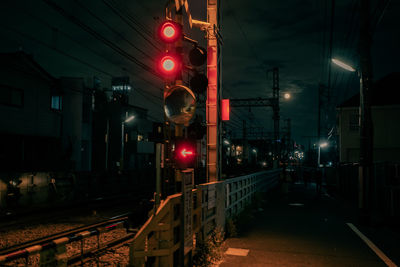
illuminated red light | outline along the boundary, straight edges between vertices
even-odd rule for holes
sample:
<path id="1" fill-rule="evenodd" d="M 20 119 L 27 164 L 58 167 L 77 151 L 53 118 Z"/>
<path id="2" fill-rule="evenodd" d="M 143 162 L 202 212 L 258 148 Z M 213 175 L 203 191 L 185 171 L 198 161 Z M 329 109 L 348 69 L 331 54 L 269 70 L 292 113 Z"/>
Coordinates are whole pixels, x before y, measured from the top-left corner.
<path id="1" fill-rule="evenodd" d="M 163 35 L 167 38 L 173 38 L 176 33 L 176 32 L 175 28 L 170 25 L 169 25 L 165 27 L 164 27 L 163 31 Z"/>
<path id="2" fill-rule="evenodd" d="M 184 149 L 180 151 L 180 153 L 182 157 L 187 158 L 185 157 L 192 156 L 194 154 L 193 151 L 188 150 Z"/>
<path id="3" fill-rule="evenodd" d="M 173 76 L 177 74 L 180 71 L 181 67 L 181 61 L 179 57 L 173 54 L 164 54 L 164 56 L 160 59 L 158 64 L 158 68 L 161 74 L 165 76 Z"/>
<path id="4" fill-rule="evenodd" d="M 169 58 L 164 58 L 162 62 L 162 67 L 165 71 L 169 71 L 169 72 L 174 70 L 175 66 L 175 63 L 173 59 Z"/>
<path id="5" fill-rule="evenodd" d="M 222 121 L 229 121 L 230 117 L 230 103 L 229 99 L 222 99 L 221 102 L 221 117 Z"/>
<path id="6" fill-rule="evenodd" d="M 163 42 L 167 43 L 171 43 L 176 41 L 180 38 L 182 34 L 181 25 L 173 21 L 171 21 L 167 20 L 160 25 L 158 32 L 159 37 Z"/>
<path id="7" fill-rule="evenodd" d="M 181 169 L 192 168 L 195 166 L 196 158 L 196 145 L 195 141 L 187 139 L 179 139 L 175 141 L 175 157 L 174 155 L 175 160 L 175 164 L 176 168 Z"/>

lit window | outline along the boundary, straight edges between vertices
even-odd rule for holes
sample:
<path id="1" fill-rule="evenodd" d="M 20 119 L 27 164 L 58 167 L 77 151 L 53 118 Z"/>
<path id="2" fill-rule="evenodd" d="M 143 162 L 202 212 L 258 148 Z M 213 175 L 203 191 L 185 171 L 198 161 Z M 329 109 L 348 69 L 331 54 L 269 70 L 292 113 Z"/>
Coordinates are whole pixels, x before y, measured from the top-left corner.
<path id="1" fill-rule="evenodd" d="M 51 95 L 51 109 L 56 110 L 62 110 L 62 96 L 57 95 L 53 95 L 52 97 Z"/>
<path id="2" fill-rule="evenodd" d="M 143 135 L 139 134 L 138 133 L 137 140 L 138 141 L 143 141 Z"/>

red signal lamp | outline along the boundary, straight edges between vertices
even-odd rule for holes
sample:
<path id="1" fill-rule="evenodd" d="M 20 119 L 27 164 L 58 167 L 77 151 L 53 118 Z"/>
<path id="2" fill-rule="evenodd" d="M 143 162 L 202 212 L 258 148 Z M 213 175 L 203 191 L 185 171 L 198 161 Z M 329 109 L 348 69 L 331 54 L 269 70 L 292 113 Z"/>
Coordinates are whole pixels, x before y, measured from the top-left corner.
<path id="1" fill-rule="evenodd" d="M 193 168 L 195 164 L 196 156 L 196 144 L 193 140 L 185 139 L 177 139 L 175 143 L 175 162 L 176 168 L 180 169 Z"/>
<path id="2" fill-rule="evenodd" d="M 160 24 L 160 25 L 158 29 L 158 36 L 161 40 L 162 41 L 166 43 L 171 43 L 175 42 L 182 37 L 182 26 L 179 24 L 175 22 L 170 20 L 167 20 Z"/>
<path id="3" fill-rule="evenodd" d="M 166 53 L 159 59 L 158 64 L 158 69 L 160 73 L 164 76 L 173 76 L 175 75 L 181 70 L 182 62 L 179 56 L 167 53 Z"/>
<path id="4" fill-rule="evenodd" d="M 194 154 L 193 151 L 189 150 L 188 151 L 185 147 L 184 149 L 180 151 L 181 156 L 184 158 L 191 156 Z"/>

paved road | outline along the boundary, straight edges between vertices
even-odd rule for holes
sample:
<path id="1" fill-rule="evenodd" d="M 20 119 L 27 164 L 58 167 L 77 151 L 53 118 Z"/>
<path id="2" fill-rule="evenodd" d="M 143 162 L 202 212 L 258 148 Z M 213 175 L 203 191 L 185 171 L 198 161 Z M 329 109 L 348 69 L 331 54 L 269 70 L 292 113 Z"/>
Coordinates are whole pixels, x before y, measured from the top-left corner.
<path id="1" fill-rule="evenodd" d="M 284 194 L 279 191 L 269 195 L 262 205 L 262 209 L 253 212 L 251 222 L 246 226 L 247 231 L 237 238 L 231 238 L 226 241 L 226 252 L 245 255 L 248 249 L 248 256 L 241 256 L 225 254 L 223 260 L 219 265 L 220 267 L 255 266 L 367 266 L 388 266 L 346 223 L 353 223 L 359 230 L 364 231 L 355 224 L 356 214 L 354 208 L 347 206 L 324 193 L 320 198 L 316 198 L 315 187 L 311 184 L 307 188 L 302 184 L 295 184 L 290 187 L 288 194 Z M 400 240 L 397 240 L 397 248 L 392 246 L 389 253 L 382 251 L 395 263 L 393 256 L 400 257 Z M 389 240 L 392 244 L 396 245 L 396 240 Z"/>

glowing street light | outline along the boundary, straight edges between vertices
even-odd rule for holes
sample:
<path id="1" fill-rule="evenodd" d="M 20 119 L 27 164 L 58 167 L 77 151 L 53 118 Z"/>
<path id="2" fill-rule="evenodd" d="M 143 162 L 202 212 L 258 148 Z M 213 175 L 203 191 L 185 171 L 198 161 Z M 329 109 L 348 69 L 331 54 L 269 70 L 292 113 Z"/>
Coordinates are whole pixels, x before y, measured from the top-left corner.
<path id="1" fill-rule="evenodd" d="M 320 154 L 321 148 L 324 148 L 328 146 L 328 143 L 326 142 L 322 142 L 324 143 L 320 143 L 318 147 L 318 167 L 320 167 Z"/>
<path id="2" fill-rule="evenodd" d="M 349 65 L 337 59 L 333 58 L 330 60 L 335 64 L 346 70 L 353 72 L 357 71 L 356 70 L 356 69 Z"/>
<path id="3" fill-rule="evenodd" d="M 291 97 L 292 96 L 288 93 L 285 93 L 284 96 L 285 99 L 290 99 Z"/>
<path id="4" fill-rule="evenodd" d="M 129 117 L 123 122 L 127 123 L 131 121 L 136 117 L 134 116 L 133 115 Z"/>
<path id="5" fill-rule="evenodd" d="M 123 122 L 122 120 L 121 127 L 121 158 L 120 167 L 121 171 L 123 169 L 124 153 L 125 134 L 125 123 L 131 122 L 131 121 L 136 117 L 132 115 L 132 116 L 127 117 Z M 126 113 L 126 116 L 128 116 L 128 113 Z"/>

